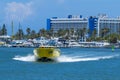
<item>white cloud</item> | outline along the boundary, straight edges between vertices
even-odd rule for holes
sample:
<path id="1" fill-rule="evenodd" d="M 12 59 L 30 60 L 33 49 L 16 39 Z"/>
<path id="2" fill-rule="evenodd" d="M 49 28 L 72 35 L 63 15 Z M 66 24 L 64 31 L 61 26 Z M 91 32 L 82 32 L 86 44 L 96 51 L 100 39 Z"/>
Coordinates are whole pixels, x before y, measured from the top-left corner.
<path id="1" fill-rule="evenodd" d="M 27 3 L 23 3 L 11 2 L 12 3 L 7 3 L 7 6 L 5 7 L 6 19 L 13 20 L 22 21 L 29 16 L 33 14 L 32 7 L 32 2 Z"/>

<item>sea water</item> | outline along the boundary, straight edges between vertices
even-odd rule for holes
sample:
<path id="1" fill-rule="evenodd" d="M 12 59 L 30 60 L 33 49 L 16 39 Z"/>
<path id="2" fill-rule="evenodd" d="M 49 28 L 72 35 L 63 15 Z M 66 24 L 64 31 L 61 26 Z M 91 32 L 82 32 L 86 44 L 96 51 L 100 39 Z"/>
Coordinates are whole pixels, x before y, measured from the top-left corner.
<path id="1" fill-rule="evenodd" d="M 56 62 L 37 62 L 35 59 L 33 52 L 34 48 L 0 48 L 0 80 L 120 80 L 120 49 L 115 49 L 113 53 L 110 48 L 61 48 L 61 56 L 56 59 Z"/>

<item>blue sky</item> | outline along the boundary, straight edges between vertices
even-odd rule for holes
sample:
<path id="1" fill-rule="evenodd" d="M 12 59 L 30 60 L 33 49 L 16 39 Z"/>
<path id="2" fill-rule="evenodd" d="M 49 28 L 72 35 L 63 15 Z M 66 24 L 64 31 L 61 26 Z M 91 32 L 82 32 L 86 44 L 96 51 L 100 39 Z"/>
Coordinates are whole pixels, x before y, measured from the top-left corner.
<path id="1" fill-rule="evenodd" d="M 46 28 L 46 20 L 47 18 L 56 17 L 66 17 L 70 14 L 75 15 L 83 15 L 83 17 L 96 16 L 100 13 L 104 13 L 108 15 L 110 17 L 115 17 L 120 16 L 120 9 L 119 11 L 120 5 L 120 0 L 1 0 L 0 5 L 0 26 L 1 26 L 5 23 L 8 30 L 8 34 L 11 35 L 11 22 L 13 19 L 14 25 L 14 30 L 15 32 L 17 28 L 18 30 L 18 25 L 20 21 L 22 28 L 25 31 L 26 28 L 29 27 L 32 29 L 36 30 L 37 33 L 40 28 Z"/>

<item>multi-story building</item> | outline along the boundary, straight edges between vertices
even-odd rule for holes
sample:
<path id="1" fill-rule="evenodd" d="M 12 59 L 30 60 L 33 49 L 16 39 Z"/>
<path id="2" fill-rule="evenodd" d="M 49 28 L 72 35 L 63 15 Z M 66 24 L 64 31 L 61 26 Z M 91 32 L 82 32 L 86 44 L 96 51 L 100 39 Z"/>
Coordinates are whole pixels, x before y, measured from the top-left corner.
<path id="1" fill-rule="evenodd" d="M 80 16 L 75 16 L 69 15 L 68 18 L 60 18 L 54 17 L 50 19 L 47 19 L 47 30 L 51 29 L 52 28 L 54 32 L 58 31 L 60 29 L 69 29 L 73 28 L 74 30 L 82 28 L 88 28 L 88 19 L 86 18 L 82 18 L 81 14 Z"/>
<path id="2" fill-rule="evenodd" d="M 98 20 L 98 36 L 99 36 L 103 35 L 101 34 L 104 29 L 105 32 L 105 28 L 107 30 L 107 34 L 112 34 L 113 33 L 120 34 L 120 17 L 114 18 L 109 18 L 106 16 L 102 17 L 99 17 Z"/>
<path id="3" fill-rule="evenodd" d="M 90 37 L 96 29 L 96 34 L 98 31 L 97 27 L 98 29 L 98 19 L 99 18 L 90 16 L 88 19 L 88 25 L 89 29 L 88 27 L 89 33 L 88 31 L 89 35 Z"/>
<path id="4" fill-rule="evenodd" d="M 107 17 L 104 13 L 104 15 L 99 15 L 98 17 L 94 17 L 92 16 L 88 18 L 84 18 L 80 15 L 81 16 L 75 16 L 69 15 L 68 18 L 59 18 L 55 17 L 48 19 L 47 20 L 47 30 L 51 29 L 52 27 L 53 31 L 57 32 L 55 31 L 58 31 L 60 29 L 69 29 L 74 28 L 74 30 L 78 29 L 82 28 L 81 29 L 85 28 L 89 30 L 89 36 L 91 36 L 96 29 L 96 36 L 100 37 L 101 36 L 102 36 L 103 29 L 105 31 L 106 28 L 108 30 L 105 35 L 114 33 L 119 34 L 120 34 L 120 17 L 115 18 L 111 18 Z"/>

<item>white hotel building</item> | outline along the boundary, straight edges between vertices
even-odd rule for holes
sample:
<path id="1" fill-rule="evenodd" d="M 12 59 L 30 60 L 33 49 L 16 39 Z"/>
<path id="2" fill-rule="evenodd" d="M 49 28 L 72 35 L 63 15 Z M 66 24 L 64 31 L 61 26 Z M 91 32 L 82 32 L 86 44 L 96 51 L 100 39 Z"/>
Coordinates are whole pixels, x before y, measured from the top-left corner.
<path id="1" fill-rule="evenodd" d="M 88 19 L 86 18 L 82 18 L 82 16 L 75 16 L 69 15 L 69 17 L 67 18 L 60 18 L 54 17 L 50 19 L 47 20 L 47 28 L 48 30 L 52 28 L 55 32 L 59 30 L 60 29 L 69 29 L 74 28 L 74 30 L 81 28 L 87 28 L 88 24 Z"/>
<path id="2" fill-rule="evenodd" d="M 98 35 L 101 36 L 100 31 L 101 30 L 104 28 L 108 28 L 109 30 L 109 35 L 111 33 L 112 34 L 113 33 L 120 34 L 120 17 L 114 18 L 103 17 L 99 17 L 98 20 Z"/>
<path id="3" fill-rule="evenodd" d="M 52 28 L 55 32 L 59 30 L 60 29 L 69 29 L 74 28 L 74 30 L 82 28 L 84 28 L 88 29 L 92 32 L 88 34 L 92 34 L 92 33 L 96 28 L 97 32 L 96 36 L 99 36 L 97 37 L 101 36 L 101 35 L 100 31 L 105 28 L 108 28 L 109 29 L 109 33 L 107 34 L 113 33 L 120 34 L 120 17 L 114 18 L 110 18 L 105 15 L 100 16 L 96 17 L 83 18 L 80 14 L 80 16 L 75 16 L 69 15 L 68 18 L 59 18 L 55 17 L 48 19 L 47 20 L 47 30 L 50 30 Z"/>

